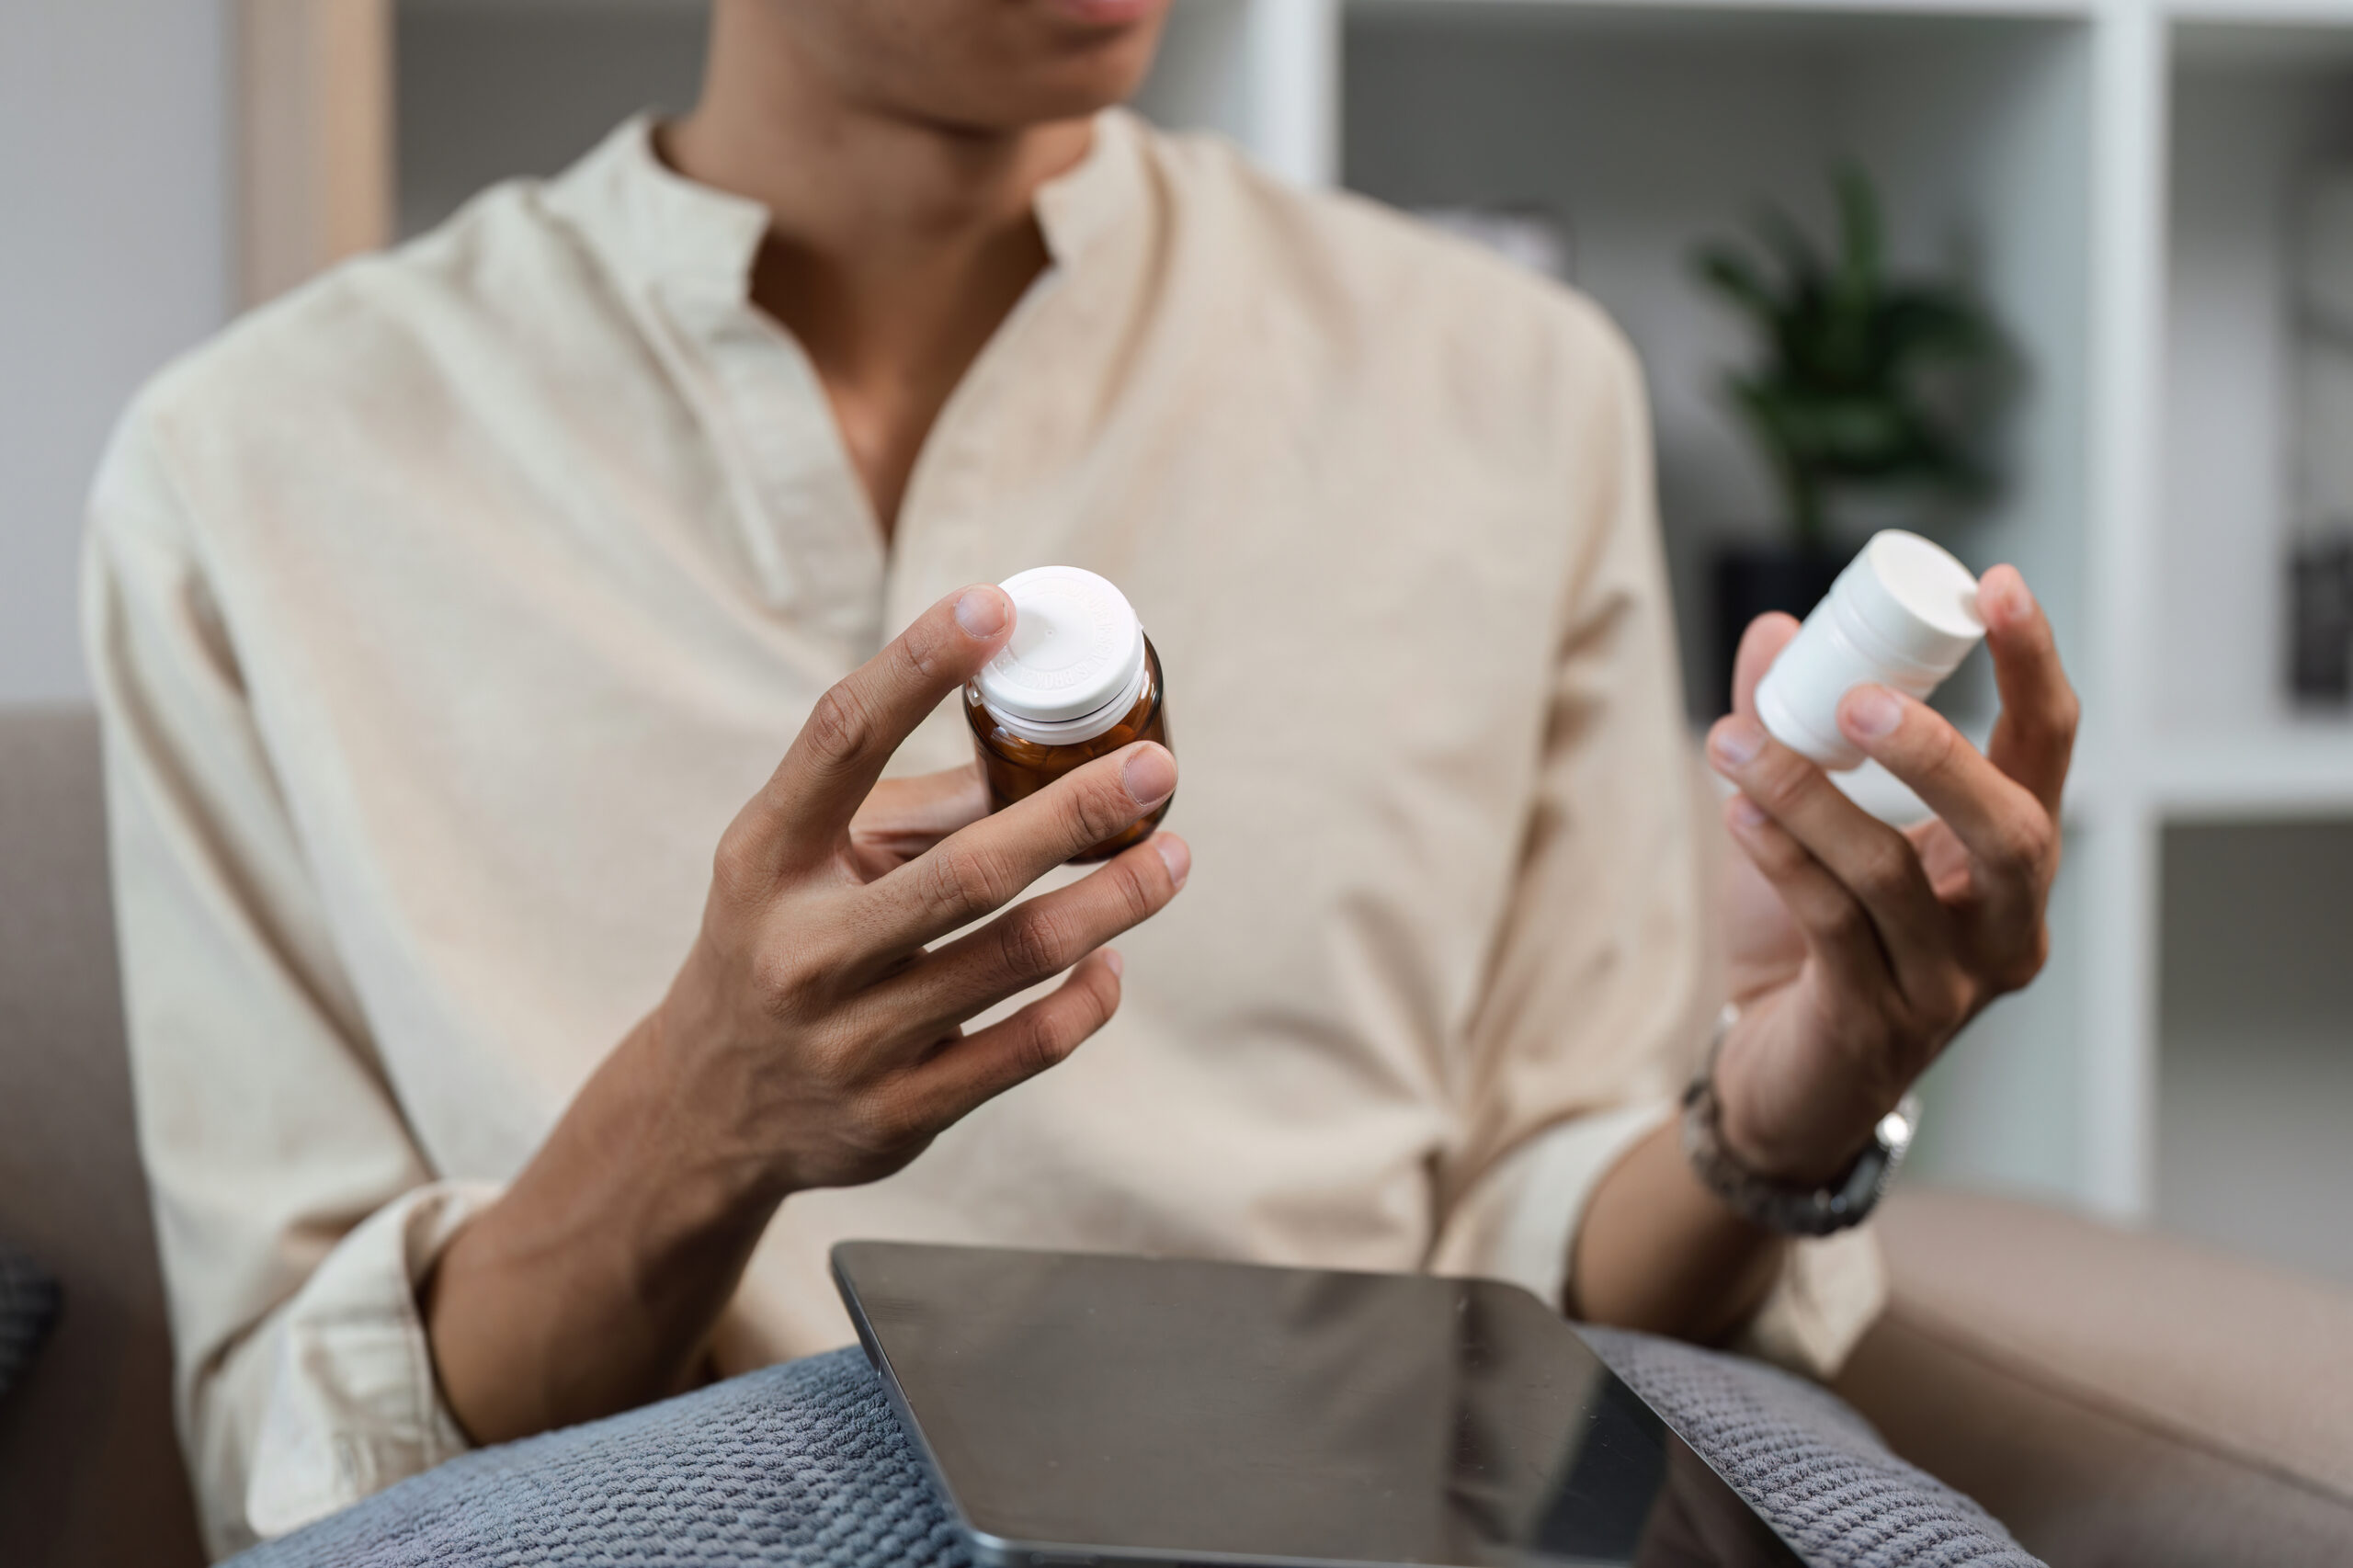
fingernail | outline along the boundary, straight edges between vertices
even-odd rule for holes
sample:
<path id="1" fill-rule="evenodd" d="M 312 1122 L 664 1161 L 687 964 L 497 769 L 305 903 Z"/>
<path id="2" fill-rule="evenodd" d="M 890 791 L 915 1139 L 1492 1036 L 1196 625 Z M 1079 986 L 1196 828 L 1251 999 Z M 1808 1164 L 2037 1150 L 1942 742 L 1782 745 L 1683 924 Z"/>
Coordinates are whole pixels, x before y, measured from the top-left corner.
<path id="1" fill-rule="evenodd" d="M 960 595 L 954 608 L 955 618 L 964 631 L 977 640 L 994 636 L 1006 626 L 1010 601 L 1002 591 L 991 586 L 975 586 Z"/>
<path id="2" fill-rule="evenodd" d="M 1745 794 L 1734 794 L 1731 799 L 1730 810 L 1739 828 L 1752 829 L 1761 826 L 1768 819 L 1765 812 L 1756 802 Z"/>
<path id="3" fill-rule="evenodd" d="M 1184 886 L 1189 873 L 1190 860 L 1189 849 L 1183 840 L 1165 834 L 1159 834 L 1152 840 L 1175 885 L 1178 890 Z"/>
<path id="4" fill-rule="evenodd" d="M 1851 691 L 1842 704 L 1841 716 L 1847 733 L 1859 739 L 1879 739 L 1890 734 L 1902 720 L 1902 705 L 1892 693 L 1878 686 L 1865 685 Z"/>
<path id="5" fill-rule="evenodd" d="M 1131 797 L 1139 805 L 1148 808 L 1157 804 L 1172 793 L 1176 782 L 1176 766 L 1171 754 L 1155 744 L 1146 744 L 1131 753 L 1123 766 L 1123 781 Z"/>
<path id="6" fill-rule="evenodd" d="M 1124 960 L 1121 955 L 1114 949 L 1107 949 L 1101 950 L 1105 965 L 1116 979 L 1124 975 Z"/>
<path id="7" fill-rule="evenodd" d="M 1728 767 L 1743 767 L 1754 759 L 1760 750 L 1766 737 L 1764 730 L 1756 721 L 1743 716 L 1733 716 L 1720 722 L 1711 734 L 1710 746 L 1718 762 Z"/>
<path id="8" fill-rule="evenodd" d="M 1981 613 L 1989 608 L 1996 612 L 1998 619 L 2006 622 L 2013 622 L 2022 619 L 2029 613 L 2033 605 L 2033 600 L 2021 577 L 2014 570 L 1995 583 L 1994 598 L 1998 602 L 1991 607 L 1981 605 Z M 1984 585 L 1981 579 L 1981 597 L 1984 593 Z"/>

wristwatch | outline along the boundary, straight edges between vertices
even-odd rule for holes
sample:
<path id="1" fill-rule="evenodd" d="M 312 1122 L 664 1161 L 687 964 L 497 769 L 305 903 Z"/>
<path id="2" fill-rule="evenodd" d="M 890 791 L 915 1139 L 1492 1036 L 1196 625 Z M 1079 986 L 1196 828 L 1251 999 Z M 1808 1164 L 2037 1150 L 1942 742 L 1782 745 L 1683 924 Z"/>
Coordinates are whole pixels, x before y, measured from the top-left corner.
<path id="1" fill-rule="evenodd" d="M 1722 1044 L 1741 1015 L 1738 1006 L 1728 1004 L 1720 1014 L 1711 1048 L 1683 1096 L 1682 1136 L 1685 1151 L 1701 1182 L 1742 1217 L 1764 1228 L 1789 1235 L 1823 1236 L 1859 1223 L 1875 1207 L 1904 1159 L 1919 1124 L 1918 1095 L 1909 1091 L 1876 1126 L 1873 1140 L 1843 1176 L 1825 1187 L 1804 1188 L 1760 1176 L 1744 1165 L 1725 1148 L 1721 1131 L 1721 1106 L 1714 1085 L 1714 1070 Z"/>

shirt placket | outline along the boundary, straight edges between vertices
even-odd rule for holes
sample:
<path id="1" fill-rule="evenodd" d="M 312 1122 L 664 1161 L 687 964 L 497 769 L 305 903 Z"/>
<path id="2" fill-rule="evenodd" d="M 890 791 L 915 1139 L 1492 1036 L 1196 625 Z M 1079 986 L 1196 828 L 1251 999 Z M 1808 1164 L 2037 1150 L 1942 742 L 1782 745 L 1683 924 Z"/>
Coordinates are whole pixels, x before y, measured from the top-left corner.
<path id="1" fill-rule="evenodd" d="M 904 626 L 937 597 L 982 575 L 983 529 L 1019 525 L 993 504 L 993 470 L 989 460 L 994 433 L 1016 417 L 1029 379 L 1045 371 L 1029 353 L 1037 312 L 1045 306 L 1062 281 L 1050 272 L 1041 276 L 996 331 L 944 406 L 923 446 L 902 504 L 887 565 L 884 597 L 886 635 Z"/>
<path id="2" fill-rule="evenodd" d="M 795 338 L 743 298 L 678 290 L 666 301 L 670 315 L 700 351 L 717 407 L 723 456 L 744 473 L 747 514 L 737 518 L 761 598 L 780 619 L 824 630 L 854 663 L 871 655 L 883 638 L 886 560 L 881 533 L 813 368 Z"/>

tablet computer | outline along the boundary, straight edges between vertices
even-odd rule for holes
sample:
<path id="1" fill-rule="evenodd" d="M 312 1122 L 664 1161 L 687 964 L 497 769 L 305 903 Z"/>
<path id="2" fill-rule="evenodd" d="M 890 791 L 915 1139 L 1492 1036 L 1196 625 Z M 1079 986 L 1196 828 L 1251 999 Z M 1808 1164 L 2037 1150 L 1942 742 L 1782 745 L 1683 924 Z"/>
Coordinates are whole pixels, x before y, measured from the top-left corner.
<path id="1" fill-rule="evenodd" d="M 869 1356 L 982 1564 L 1025 1568 L 1125 1564 L 1435 1565 L 1450 1568 L 1552 1563 L 1783 1568 L 1805 1561 L 1598 1358 L 1561 1315 L 1518 1287 L 1482 1280 L 983 1248 L 852 1242 L 833 1249 L 835 1277 Z"/>

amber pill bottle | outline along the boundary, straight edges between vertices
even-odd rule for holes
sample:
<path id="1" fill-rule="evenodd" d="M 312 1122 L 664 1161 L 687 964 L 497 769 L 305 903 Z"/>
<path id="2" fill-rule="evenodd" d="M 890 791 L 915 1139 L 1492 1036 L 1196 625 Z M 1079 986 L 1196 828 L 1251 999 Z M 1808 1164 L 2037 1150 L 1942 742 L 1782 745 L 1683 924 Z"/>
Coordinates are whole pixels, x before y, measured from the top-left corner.
<path id="1" fill-rule="evenodd" d="M 965 687 L 965 705 L 992 800 L 992 810 L 1001 810 L 1086 762 L 1143 739 L 1168 745 L 1164 687 L 1158 656 L 1128 600 L 1109 580 L 1077 567 L 1045 566 L 1020 573 L 1000 585 L 1016 607 L 1016 630 L 1004 650 Z M 1082 861 L 1100 860 L 1145 839 L 1158 826 L 1172 801 L 1164 801 L 1148 817 L 1074 858 Z"/>

